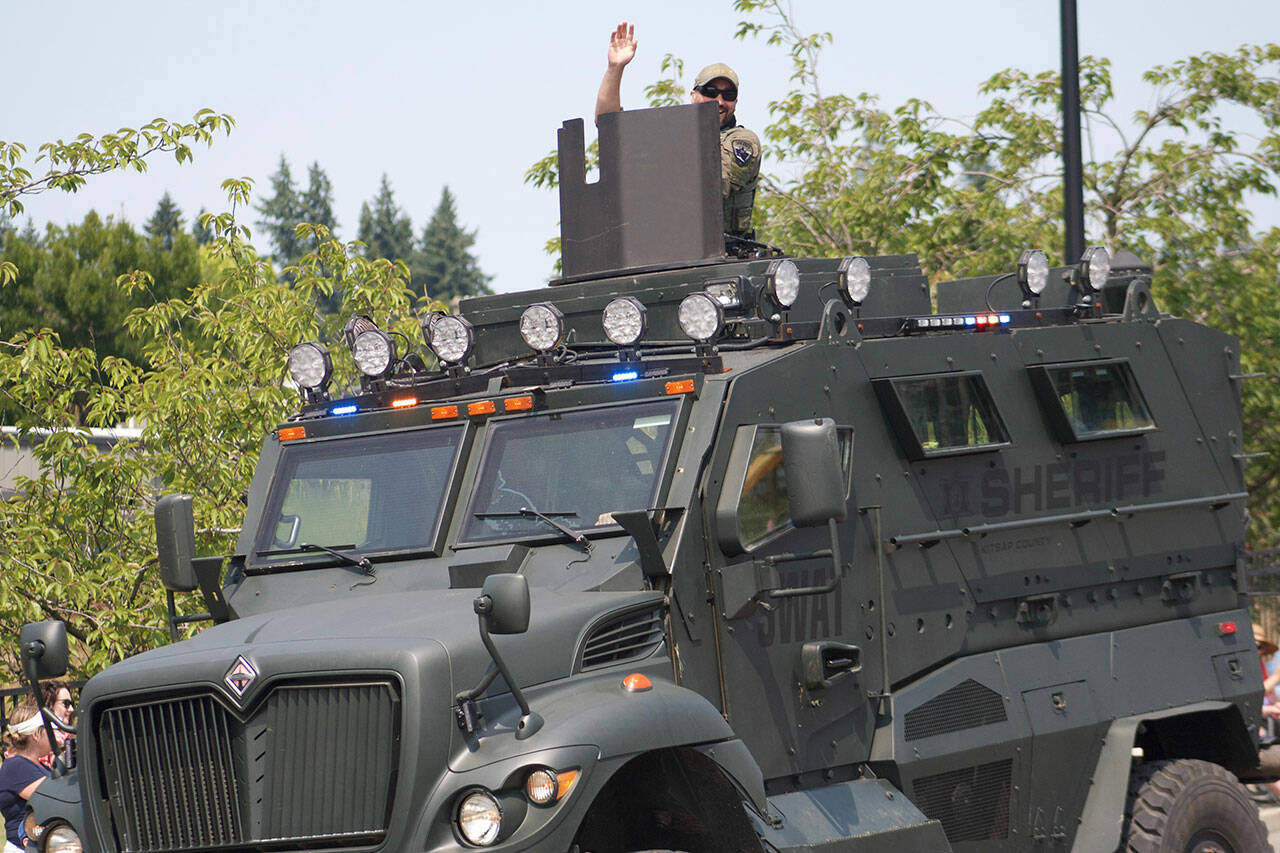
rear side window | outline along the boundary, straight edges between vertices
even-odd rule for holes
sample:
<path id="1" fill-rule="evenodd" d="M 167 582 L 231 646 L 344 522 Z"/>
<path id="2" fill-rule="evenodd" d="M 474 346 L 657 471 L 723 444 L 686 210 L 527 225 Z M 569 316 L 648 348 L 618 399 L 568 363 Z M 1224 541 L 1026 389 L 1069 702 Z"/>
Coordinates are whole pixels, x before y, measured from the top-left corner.
<path id="1" fill-rule="evenodd" d="M 916 460 L 932 457 L 996 449 L 1009 444 L 1009 437 L 983 376 L 978 372 L 958 372 L 944 374 L 890 378 L 873 380 L 873 385 L 882 407 L 908 458 Z"/>
<path id="2" fill-rule="evenodd" d="M 1148 431 L 1156 427 L 1129 363 L 1123 360 L 1104 362 L 1092 362 L 1057 365 L 1038 365 L 1028 369 L 1039 400 L 1055 432 L 1061 441 L 1072 442 L 1126 435 Z"/>

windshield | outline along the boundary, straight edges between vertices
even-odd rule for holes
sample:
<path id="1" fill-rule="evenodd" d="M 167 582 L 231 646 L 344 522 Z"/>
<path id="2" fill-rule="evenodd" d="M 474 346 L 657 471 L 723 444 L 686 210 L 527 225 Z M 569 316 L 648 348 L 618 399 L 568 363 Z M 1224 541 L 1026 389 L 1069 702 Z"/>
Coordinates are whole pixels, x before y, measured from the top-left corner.
<path id="1" fill-rule="evenodd" d="M 334 439 L 284 447 L 257 539 L 253 564 L 261 565 L 298 560 L 304 543 L 360 551 L 430 550 L 434 543 L 448 484 L 456 466 L 464 428 L 460 425 L 355 438 Z"/>
<path id="2" fill-rule="evenodd" d="M 610 512 L 652 508 L 672 437 L 678 406 L 676 399 L 663 401 L 566 412 L 492 422 L 485 451 L 460 541 L 472 543 L 519 537 L 555 535 L 546 521 L 520 510 L 534 510 L 577 532 L 614 525 Z"/>

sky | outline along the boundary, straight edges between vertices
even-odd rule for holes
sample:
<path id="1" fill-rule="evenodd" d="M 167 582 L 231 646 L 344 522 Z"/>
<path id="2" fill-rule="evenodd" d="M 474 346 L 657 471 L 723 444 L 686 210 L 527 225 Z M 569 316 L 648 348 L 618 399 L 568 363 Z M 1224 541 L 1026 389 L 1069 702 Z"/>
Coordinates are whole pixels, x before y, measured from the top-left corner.
<path id="1" fill-rule="evenodd" d="M 622 19 L 635 23 L 639 47 L 622 85 L 623 106 L 644 106 L 643 87 L 657 78 L 665 53 L 685 59 L 687 78 L 709 62 L 727 61 L 741 76 L 738 119 L 758 131 L 768 122 L 767 104 L 789 90 L 789 58 L 760 39 L 734 39 L 740 15 L 729 0 L 489 2 L 226 0 L 213 4 L 127 0 L 119 2 L 0 0 L 5 28 L 6 89 L 0 105 L 0 140 L 24 142 L 32 153 L 41 142 L 138 126 L 156 117 L 187 121 L 202 107 L 231 114 L 237 122 L 232 134 L 196 151 L 194 165 L 154 159 L 148 172 L 95 177 L 75 196 L 55 191 L 27 198 L 23 221 L 75 223 L 91 209 L 142 225 L 167 190 L 186 215 L 226 210 L 221 180 L 246 176 L 255 179 L 258 199 L 266 196 L 282 154 L 304 187 L 307 165 L 317 161 L 332 181 L 340 238 L 355 239 L 361 202 L 373 199 L 383 173 L 419 235 L 448 185 L 455 198 L 461 225 L 476 232 L 475 255 L 498 293 L 538 288 L 552 272 L 544 244 L 557 233 L 557 194 L 524 184 L 525 170 L 552 150 L 561 121 L 591 117 L 611 31 Z M 919 97 L 947 116 L 963 118 L 979 111 L 979 84 L 1000 69 L 1055 70 L 1060 66 L 1058 3 L 1053 0 L 870 2 L 863 0 L 792 0 L 791 11 L 800 29 L 833 33 L 819 66 L 825 92 L 874 93 L 886 109 Z M 1122 114 L 1153 105 L 1152 89 L 1140 80 L 1141 71 L 1201 52 L 1280 38 L 1280 4 L 1270 0 L 1162 0 L 1078 0 L 1080 54 L 1109 57 Z M 1280 205 L 1268 198 L 1255 203 L 1259 224 L 1280 224 Z M 258 248 L 269 251 L 267 240 L 255 232 Z"/>

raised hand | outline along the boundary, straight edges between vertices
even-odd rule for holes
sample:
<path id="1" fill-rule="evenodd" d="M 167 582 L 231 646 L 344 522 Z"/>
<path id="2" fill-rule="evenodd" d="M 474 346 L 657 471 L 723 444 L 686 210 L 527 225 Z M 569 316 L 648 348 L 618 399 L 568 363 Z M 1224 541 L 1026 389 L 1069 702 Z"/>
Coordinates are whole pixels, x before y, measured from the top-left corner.
<path id="1" fill-rule="evenodd" d="M 638 43 L 634 37 L 634 26 L 622 21 L 611 35 L 608 53 L 608 64 L 612 67 L 622 67 L 628 64 L 634 57 Z"/>

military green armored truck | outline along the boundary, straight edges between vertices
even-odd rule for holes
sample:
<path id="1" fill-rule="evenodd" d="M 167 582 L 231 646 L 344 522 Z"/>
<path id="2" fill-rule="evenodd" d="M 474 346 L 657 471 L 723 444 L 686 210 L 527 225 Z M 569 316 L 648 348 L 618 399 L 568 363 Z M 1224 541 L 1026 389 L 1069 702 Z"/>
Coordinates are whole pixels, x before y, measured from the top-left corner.
<path id="1" fill-rule="evenodd" d="M 334 392 L 327 347 L 303 342 L 289 358 L 301 408 L 265 440 L 235 554 L 191 559 L 191 498 L 168 496 L 156 511 L 162 571 L 179 604 L 171 618 L 214 622 L 190 639 L 123 661 L 92 679 L 82 693 L 76 766 L 38 789 L 30 823 L 39 851 L 689 851 L 1254 851 L 1268 849 L 1264 829 L 1235 776 L 1255 770 L 1262 683 L 1246 602 L 1239 341 L 1158 309 L 1138 259 L 1092 248 L 1076 267 L 1050 269 L 1043 253 L 1012 246 L 1007 270 L 930 289 L 913 256 L 795 259 L 754 243 L 722 243 L 714 110 L 702 105 L 601 116 L 601 177 L 585 182 L 580 121 L 561 128 L 563 278 L 540 290 L 467 299 L 456 314 L 427 316 L 413 353 L 364 317 L 348 323 L 346 341 L 365 377 L 354 394 Z M 49 676 L 65 665 L 65 638 L 49 623 L 29 626 L 22 642 L 30 676 Z"/>

